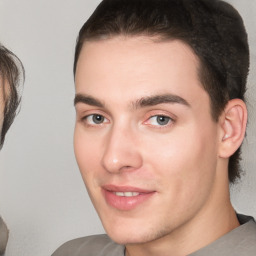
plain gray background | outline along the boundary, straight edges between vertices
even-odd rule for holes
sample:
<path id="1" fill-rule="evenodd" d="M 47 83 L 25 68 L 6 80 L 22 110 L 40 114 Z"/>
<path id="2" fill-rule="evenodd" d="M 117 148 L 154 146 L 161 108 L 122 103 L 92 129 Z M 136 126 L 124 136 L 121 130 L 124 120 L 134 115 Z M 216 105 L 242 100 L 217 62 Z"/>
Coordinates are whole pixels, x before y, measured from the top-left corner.
<path id="1" fill-rule="evenodd" d="M 0 213 L 7 223 L 10 230 L 10 236 L 6 256 L 43 256 L 50 255 L 62 243 L 73 238 L 86 235 L 104 232 L 95 211 L 90 202 L 75 161 L 72 142 L 75 114 L 73 105 L 74 89 L 72 69 L 75 40 L 80 28 L 100 1 L 91 0 L 0 0 L 0 41 L 18 55 L 23 62 L 26 70 L 26 76 L 21 111 L 7 135 L 6 142 L 0 156 Z M 251 50 L 251 70 L 249 78 L 247 95 L 249 112 L 249 124 L 247 132 L 247 138 L 244 143 L 243 165 L 246 172 L 241 182 L 232 188 L 232 200 L 237 211 L 256 216 L 256 174 L 255 170 L 256 162 L 255 156 L 256 148 L 256 113 L 255 109 L 256 99 L 256 28 L 256 1 L 248 0 L 229 0 L 239 10 L 244 19 L 249 35 Z"/>

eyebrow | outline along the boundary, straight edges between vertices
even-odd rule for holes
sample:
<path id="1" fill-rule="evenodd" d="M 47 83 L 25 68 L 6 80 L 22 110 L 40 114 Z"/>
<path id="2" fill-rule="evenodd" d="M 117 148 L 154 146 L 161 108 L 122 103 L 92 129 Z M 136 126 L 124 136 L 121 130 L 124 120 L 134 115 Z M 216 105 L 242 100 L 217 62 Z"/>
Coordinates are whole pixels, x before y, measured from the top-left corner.
<path id="1" fill-rule="evenodd" d="M 160 95 L 156 95 L 152 96 L 144 97 L 138 100 L 134 103 L 134 106 L 135 108 L 152 106 L 160 104 L 169 103 L 175 104 L 176 103 L 184 105 L 190 107 L 190 105 L 186 100 L 181 97 L 177 95 L 171 94 L 164 94 Z"/>
<path id="2" fill-rule="evenodd" d="M 135 101 L 131 103 L 132 107 L 136 109 L 145 107 L 152 106 L 160 104 L 169 103 L 173 104 L 177 103 L 186 106 L 190 107 L 190 105 L 186 100 L 181 97 L 177 95 L 171 94 L 164 94 L 160 95 L 156 95 L 144 97 Z M 82 94 L 76 94 L 75 98 L 74 99 L 74 105 L 78 104 L 79 103 L 83 103 L 89 105 L 98 107 L 103 108 L 105 107 L 105 104 L 99 100 L 95 98 L 88 95 Z"/>
<path id="3" fill-rule="evenodd" d="M 97 99 L 94 98 L 90 96 L 82 94 L 76 94 L 74 100 L 74 105 L 76 105 L 78 103 L 83 103 L 89 105 L 98 107 L 102 108 L 104 107 L 104 103 L 103 103 Z"/>

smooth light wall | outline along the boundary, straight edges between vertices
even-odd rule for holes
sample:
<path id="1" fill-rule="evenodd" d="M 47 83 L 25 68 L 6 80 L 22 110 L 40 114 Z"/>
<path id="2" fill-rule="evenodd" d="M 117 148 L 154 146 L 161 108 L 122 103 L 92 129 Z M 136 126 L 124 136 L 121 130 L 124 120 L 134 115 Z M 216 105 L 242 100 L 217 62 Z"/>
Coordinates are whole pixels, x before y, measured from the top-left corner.
<path id="1" fill-rule="evenodd" d="M 78 0 L 74 1 L 60 0 L 23 0 L 0 0 L 0 41 L 18 55 L 23 62 L 26 70 L 26 77 L 21 110 L 6 138 L 6 142 L 3 149 L 0 153 L 0 213 L 7 223 L 10 230 L 10 236 L 6 256 L 43 256 L 50 255 L 61 244 L 66 241 L 77 237 L 104 232 L 96 213 L 89 199 L 76 164 L 72 145 L 75 114 L 73 105 L 74 87 L 72 69 L 75 41 L 79 29 L 95 8 L 99 2 L 95 0 Z M 256 216 L 256 174 L 255 170 L 256 134 L 256 115 L 254 107 L 256 102 L 256 32 L 255 28 L 256 16 L 256 2 L 249 0 L 230 0 L 243 16 L 248 31 L 251 48 L 251 68 L 247 94 L 250 119 L 247 134 L 247 138 L 244 143 L 244 158 L 243 165 L 246 172 L 241 182 L 232 188 L 232 200 L 237 211 Z"/>

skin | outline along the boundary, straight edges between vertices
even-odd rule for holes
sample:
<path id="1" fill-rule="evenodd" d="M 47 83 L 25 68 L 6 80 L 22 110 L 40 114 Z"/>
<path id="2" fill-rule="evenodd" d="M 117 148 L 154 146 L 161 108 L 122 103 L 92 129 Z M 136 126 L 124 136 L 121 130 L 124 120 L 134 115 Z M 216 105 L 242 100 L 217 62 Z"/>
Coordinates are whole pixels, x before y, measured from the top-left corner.
<path id="1" fill-rule="evenodd" d="M 4 99 L 5 99 L 4 95 L 6 95 L 6 81 L 5 84 L 1 76 L 0 77 L 0 135 L 2 132 L 2 130 L 4 118 L 4 111 L 5 103 Z M 8 229 L 5 223 L 1 217 L 0 218 L 0 254 L 4 253 L 8 240 Z M 8 86 L 7 88 L 9 88 Z M 8 89 L 7 90 L 8 92 Z"/>
<path id="2" fill-rule="evenodd" d="M 0 86 L 1 84 L 0 91 L 0 132 L 1 134 L 3 122 L 4 116 L 4 109 L 5 105 L 4 100 L 5 89 L 2 77 L 0 75 Z"/>
<path id="3" fill-rule="evenodd" d="M 217 123 L 212 119 L 209 96 L 203 88 L 198 76 L 199 61 L 190 48 L 180 41 L 157 42 L 151 38 L 143 37 L 121 37 L 85 43 L 80 54 L 75 77 L 76 89 L 75 107 L 77 116 L 74 137 L 75 154 L 81 173 L 90 197 L 108 235 L 116 242 L 126 245 L 126 255 L 138 256 L 147 255 L 178 256 L 187 255 L 210 243 L 239 225 L 238 221 L 229 200 L 228 158 L 241 144 L 245 128 L 240 123 L 245 126 L 246 118 L 243 114 L 245 107 L 239 100 L 230 102 Z M 131 209 L 118 209 L 109 204 L 104 196 L 104 187 L 109 184 L 121 187 L 133 187 L 149 191 L 149 197 Z"/>

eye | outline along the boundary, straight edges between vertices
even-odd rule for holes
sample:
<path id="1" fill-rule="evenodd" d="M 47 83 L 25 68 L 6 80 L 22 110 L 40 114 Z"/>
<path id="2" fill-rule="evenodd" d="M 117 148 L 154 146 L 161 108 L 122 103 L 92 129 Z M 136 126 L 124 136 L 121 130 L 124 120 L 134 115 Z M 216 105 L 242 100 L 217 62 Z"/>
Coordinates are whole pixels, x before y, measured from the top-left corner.
<path id="1" fill-rule="evenodd" d="M 168 117 L 169 116 L 160 115 L 156 115 L 151 117 L 146 121 L 146 124 L 157 126 L 165 126 L 169 124 L 169 123 L 173 121 L 172 118 Z"/>
<path id="2" fill-rule="evenodd" d="M 103 115 L 97 114 L 93 114 L 89 115 L 83 118 L 84 121 L 89 125 L 99 125 L 107 122 L 108 121 Z"/>

